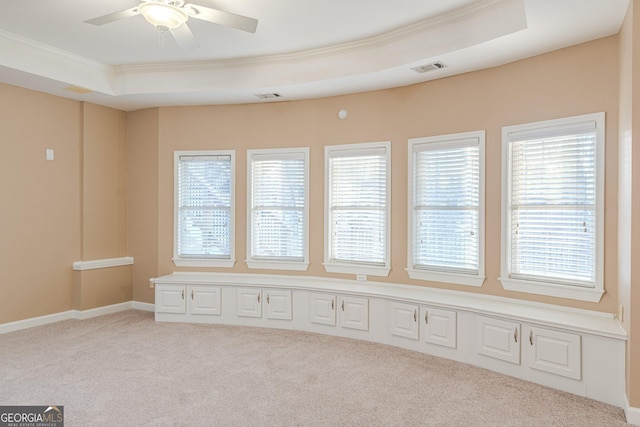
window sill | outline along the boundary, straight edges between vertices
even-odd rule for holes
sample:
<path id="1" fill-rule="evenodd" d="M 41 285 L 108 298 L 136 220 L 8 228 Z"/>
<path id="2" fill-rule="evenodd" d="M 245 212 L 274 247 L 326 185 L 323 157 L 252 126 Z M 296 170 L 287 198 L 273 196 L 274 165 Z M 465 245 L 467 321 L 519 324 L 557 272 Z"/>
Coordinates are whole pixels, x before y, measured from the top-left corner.
<path id="1" fill-rule="evenodd" d="M 197 259 L 173 258 L 172 260 L 177 267 L 201 267 L 224 268 L 229 268 L 233 267 L 235 263 L 235 259 L 203 259 L 205 258 Z"/>
<path id="2" fill-rule="evenodd" d="M 278 261 L 254 260 L 245 260 L 245 262 L 250 269 L 259 269 L 282 270 L 307 271 L 309 263 L 307 262 Z"/>
<path id="3" fill-rule="evenodd" d="M 323 263 L 326 272 L 331 273 L 338 273 L 360 275 L 365 275 L 387 277 L 390 271 L 390 267 L 383 267 L 364 265 L 354 264 Z"/>
<path id="4" fill-rule="evenodd" d="M 588 288 L 566 285 L 555 284 L 517 279 L 505 278 L 499 278 L 504 289 L 514 291 L 556 297 L 585 301 L 592 302 L 599 302 L 605 292 L 603 289 Z"/>
<path id="5" fill-rule="evenodd" d="M 423 270 L 411 269 L 407 268 L 406 271 L 411 279 L 430 281 L 451 284 L 463 285 L 467 286 L 480 287 L 484 284 L 485 276 L 479 276 L 455 273 L 437 272 Z"/>

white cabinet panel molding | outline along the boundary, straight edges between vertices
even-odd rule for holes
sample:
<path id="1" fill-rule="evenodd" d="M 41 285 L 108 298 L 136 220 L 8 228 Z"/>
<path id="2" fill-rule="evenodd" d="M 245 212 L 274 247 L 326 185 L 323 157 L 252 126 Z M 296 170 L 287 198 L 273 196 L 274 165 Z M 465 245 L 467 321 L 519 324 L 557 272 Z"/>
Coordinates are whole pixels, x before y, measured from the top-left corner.
<path id="1" fill-rule="evenodd" d="M 441 309 L 433 307 L 424 307 L 420 317 L 424 321 L 423 336 L 424 341 L 428 343 L 453 348 L 457 348 L 457 317 L 455 311 Z"/>
<path id="2" fill-rule="evenodd" d="M 341 312 L 340 318 L 341 320 L 340 325 L 345 328 L 367 331 L 369 330 L 369 303 L 368 299 L 364 298 L 344 296 L 340 296 L 339 301 Z"/>
<path id="3" fill-rule="evenodd" d="M 529 359 L 529 365 L 531 368 L 579 380 L 581 379 L 581 338 L 579 335 L 534 327 L 529 327 L 525 332 L 528 345 L 532 353 Z"/>
<path id="4" fill-rule="evenodd" d="M 290 290 L 265 290 L 266 295 L 265 299 L 266 307 L 266 318 L 269 319 L 288 320 L 292 320 L 292 295 Z"/>
<path id="5" fill-rule="evenodd" d="M 516 364 L 520 364 L 520 348 L 521 328 L 519 323 L 511 322 L 503 320 L 478 316 L 477 319 L 477 352 L 480 354 L 509 362 Z"/>
<path id="6" fill-rule="evenodd" d="M 419 335 L 419 325 L 418 321 L 419 311 L 419 306 L 411 304 L 407 304 L 396 302 L 390 302 L 389 307 L 390 324 L 391 334 L 394 335 L 417 340 Z"/>
<path id="7" fill-rule="evenodd" d="M 322 324 L 332 326 L 336 326 L 336 302 L 337 298 L 335 295 L 320 293 L 311 293 L 309 301 L 310 303 L 310 322 L 318 324 Z"/>
<path id="8" fill-rule="evenodd" d="M 243 317 L 253 317 L 258 318 L 262 317 L 262 293 L 260 289 L 248 288 L 239 288 L 237 291 L 237 315 Z"/>
<path id="9" fill-rule="evenodd" d="M 156 294 L 156 312 L 163 313 L 169 313 L 182 314 L 186 313 L 186 298 L 185 300 L 186 287 L 178 285 L 164 285 L 158 288 Z"/>
<path id="10" fill-rule="evenodd" d="M 190 313 L 201 315 L 221 315 L 221 302 L 220 287 L 191 287 L 189 291 L 190 301 Z"/>

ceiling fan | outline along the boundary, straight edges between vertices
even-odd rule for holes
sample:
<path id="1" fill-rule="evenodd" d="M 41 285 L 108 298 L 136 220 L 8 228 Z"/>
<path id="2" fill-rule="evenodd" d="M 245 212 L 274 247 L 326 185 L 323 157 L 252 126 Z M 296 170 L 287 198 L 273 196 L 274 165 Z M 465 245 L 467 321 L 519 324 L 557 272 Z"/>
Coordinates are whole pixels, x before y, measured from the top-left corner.
<path id="1" fill-rule="evenodd" d="M 251 33 L 255 33 L 258 21 L 256 19 L 194 4 L 185 4 L 184 0 L 143 0 L 138 6 L 108 14 L 84 21 L 86 24 L 101 25 L 141 14 L 150 23 L 163 33 L 169 32 L 181 48 L 186 49 L 196 48 L 200 45 L 186 23 L 189 18 L 193 18 L 234 28 Z"/>

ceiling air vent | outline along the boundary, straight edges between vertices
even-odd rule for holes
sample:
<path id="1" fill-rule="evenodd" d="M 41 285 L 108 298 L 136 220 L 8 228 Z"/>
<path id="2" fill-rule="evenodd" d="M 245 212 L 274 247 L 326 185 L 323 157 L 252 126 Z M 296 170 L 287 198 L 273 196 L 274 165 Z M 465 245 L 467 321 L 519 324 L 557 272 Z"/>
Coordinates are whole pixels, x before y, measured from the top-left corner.
<path id="1" fill-rule="evenodd" d="M 281 96 L 280 94 L 276 93 L 264 93 L 262 94 L 255 94 L 256 97 L 260 99 L 273 99 L 280 98 Z"/>
<path id="2" fill-rule="evenodd" d="M 446 68 L 448 66 L 447 65 L 440 61 L 428 64 L 414 67 L 410 68 L 414 71 L 418 73 L 424 73 L 440 69 Z"/>

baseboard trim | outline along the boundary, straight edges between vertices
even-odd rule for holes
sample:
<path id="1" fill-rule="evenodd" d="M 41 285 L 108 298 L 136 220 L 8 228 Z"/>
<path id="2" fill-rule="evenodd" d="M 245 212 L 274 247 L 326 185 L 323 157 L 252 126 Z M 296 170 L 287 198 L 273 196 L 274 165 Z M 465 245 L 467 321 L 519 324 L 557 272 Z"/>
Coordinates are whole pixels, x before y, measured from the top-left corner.
<path id="1" fill-rule="evenodd" d="M 79 320 L 83 320 L 104 315 L 132 309 L 133 307 L 132 301 L 126 302 L 110 305 L 87 310 L 73 310 L 73 318 Z"/>
<path id="2" fill-rule="evenodd" d="M 143 302 L 133 301 L 132 304 L 132 308 L 138 310 L 150 312 L 155 312 L 155 305 L 152 303 L 147 303 Z"/>
<path id="3" fill-rule="evenodd" d="M 632 407 L 630 405 L 627 397 L 625 397 L 625 406 L 624 410 L 626 418 L 627 423 L 637 426 L 640 426 L 640 408 Z"/>
<path id="4" fill-rule="evenodd" d="M 74 317 L 73 310 L 69 310 L 64 312 L 47 315 L 1 324 L 0 325 L 0 334 L 4 334 L 49 324 L 65 320 L 73 319 Z"/>
<path id="5" fill-rule="evenodd" d="M 134 301 L 130 301 L 111 305 L 87 310 L 73 310 L 16 321 L 0 324 L 0 334 L 4 334 L 50 324 L 65 320 L 75 319 L 78 320 L 83 320 L 132 309 L 154 312 L 154 304 Z"/>

